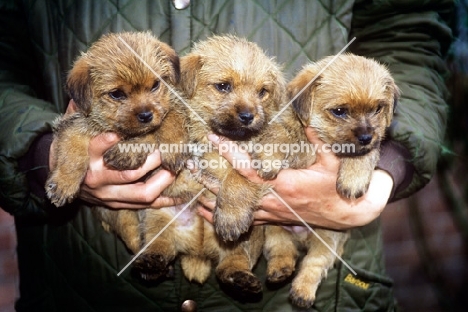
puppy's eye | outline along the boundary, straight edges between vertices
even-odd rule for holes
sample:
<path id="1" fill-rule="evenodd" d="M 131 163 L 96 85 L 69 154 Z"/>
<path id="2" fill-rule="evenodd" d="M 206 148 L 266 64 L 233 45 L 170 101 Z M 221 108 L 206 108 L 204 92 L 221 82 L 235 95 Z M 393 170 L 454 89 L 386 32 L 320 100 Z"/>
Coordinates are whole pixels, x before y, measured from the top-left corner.
<path id="1" fill-rule="evenodd" d="M 380 113 L 382 109 L 382 105 L 379 105 L 376 110 L 375 113 L 376 114 Z"/>
<path id="2" fill-rule="evenodd" d="M 269 92 L 264 88 L 262 88 L 259 93 L 259 97 L 262 98 Z"/>
<path id="3" fill-rule="evenodd" d="M 227 83 L 219 83 L 215 84 L 215 87 L 218 91 L 226 93 L 229 93 L 231 90 L 232 89 L 231 84 Z"/>
<path id="4" fill-rule="evenodd" d="M 343 108 L 335 108 L 337 109 L 332 109 L 330 110 L 333 115 L 340 118 L 343 118 L 347 116 L 347 109 Z"/>
<path id="5" fill-rule="evenodd" d="M 110 92 L 109 91 L 109 95 L 112 99 L 117 100 L 123 100 L 127 98 L 126 94 L 122 90 L 116 89 L 118 90 L 114 90 Z"/>
<path id="6" fill-rule="evenodd" d="M 151 92 L 153 92 L 159 89 L 160 83 L 160 81 L 155 81 L 155 82 L 152 87 L 151 90 Z"/>

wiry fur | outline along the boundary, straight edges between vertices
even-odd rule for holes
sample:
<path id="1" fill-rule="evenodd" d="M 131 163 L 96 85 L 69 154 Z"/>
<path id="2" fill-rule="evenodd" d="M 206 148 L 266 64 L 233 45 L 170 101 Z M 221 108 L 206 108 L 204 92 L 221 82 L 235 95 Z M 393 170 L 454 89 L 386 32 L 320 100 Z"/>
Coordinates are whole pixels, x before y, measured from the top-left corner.
<path id="1" fill-rule="evenodd" d="M 78 58 L 68 76 L 66 88 L 70 96 L 75 102 L 79 112 L 59 118 L 55 124 L 54 134 L 56 141 L 56 147 L 54 152 L 56 167 L 50 174 L 46 184 L 47 195 L 56 206 L 62 206 L 77 196 L 88 167 L 88 147 L 90 139 L 104 132 L 114 132 L 122 138 L 119 144 L 146 144 L 151 145 L 188 143 L 188 138 L 185 126 L 186 118 L 184 106 L 172 100 L 169 88 L 176 87 L 180 79 L 179 58 L 173 49 L 147 32 L 122 33 L 105 35 L 91 46 L 89 50 Z M 141 223 L 167 223 L 171 215 L 171 209 L 161 210 L 157 216 L 145 221 L 146 210 L 112 209 L 101 207 L 94 207 L 95 214 L 101 219 L 106 230 L 116 232 L 132 252 L 137 253 L 142 246 Z M 137 169 L 146 161 L 149 152 L 120 152 L 116 144 L 104 154 L 104 160 L 107 166 L 120 170 Z M 176 173 L 183 169 L 188 153 L 161 153 L 163 167 Z M 163 194 L 169 196 L 187 194 L 170 187 Z M 198 240 L 191 238 L 184 240 L 189 244 L 197 244 Z M 139 57 L 134 54 L 122 41 L 128 44 Z M 161 243 L 162 248 L 170 248 Z"/>
<path id="2" fill-rule="evenodd" d="M 207 134 L 214 132 L 238 141 L 254 139 L 264 130 L 269 117 L 276 111 L 285 91 L 285 83 L 277 65 L 264 54 L 255 44 L 233 36 L 216 36 L 197 43 L 191 53 L 181 59 L 181 76 L 180 93 L 192 111 L 187 125 L 191 144 L 208 144 Z M 158 238 L 136 261 L 136 267 L 140 269 L 145 278 L 153 279 L 163 274 L 168 264 L 177 254 L 181 256 L 181 265 L 185 275 L 189 280 L 203 283 L 209 275 L 212 264 L 216 267 L 215 272 L 221 282 L 239 291 L 254 294 L 261 291 L 261 283 L 251 271 L 262 251 L 263 235 L 263 227 L 250 227 L 251 220 L 248 220 L 242 231 L 235 232 L 235 242 L 226 242 L 215 233 L 213 226 L 197 215 L 192 213 L 185 217 L 185 223 L 178 219 L 161 234 Z M 206 159 L 224 162 L 228 168 L 208 168 L 197 173 L 199 179 L 209 179 L 212 184 L 221 185 L 220 195 L 235 210 L 248 209 L 247 213 L 251 213 L 257 204 L 264 191 L 262 187 L 254 185 L 241 176 L 215 151 L 207 151 L 206 153 L 194 152 L 194 160 Z M 143 228 L 144 240 L 148 240 L 155 236 L 169 219 L 161 219 L 160 210 L 146 210 Z M 194 185 L 189 176 L 188 171 L 184 170 L 170 189 L 184 189 L 193 196 L 203 189 L 200 185 Z M 240 113 L 251 113 L 253 120 L 248 126 L 238 120 Z M 219 91 L 215 85 L 228 82 L 233 88 L 228 92 Z M 204 196 L 213 196 L 207 190 Z M 236 227 L 238 223 L 232 223 L 229 227 Z M 217 216 L 215 222 L 220 221 Z"/>
<path id="3" fill-rule="evenodd" d="M 394 107 L 400 93 L 387 69 L 373 60 L 350 54 L 340 56 L 311 83 L 312 79 L 331 61 L 332 57 L 325 58 L 316 63 L 307 65 L 288 85 L 288 91 L 294 110 L 301 122 L 290 119 L 285 128 L 277 127 L 276 132 L 291 132 L 288 127 L 301 129 L 302 134 L 298 134 L 299 142 L 303 140 L 307 141 L 302 129 L 309 126 L 313 127 L 323 142 L 330 144 L 353 144 L 357 147 L 354 152 L 338 153 L 340 160 L 340 168 L 338 173 L 337 192 L 344 197 L 353 199 L 363 196 L 367 191 L 371 176 L 379 158 L 379 146 L 392 119 Z M 290 298 L 295 305 L 307 308 L 313 304 L 317 287 L 337 258 L 316 236 L 304 227 L 296 227 L 265 226 L 265 235 L 264 254 L 268 261 L 267 278 L 272 283 L 282 282 L 293 273 L 298 255 L 298 247 L 307 251 L 291 287 Z M 340 256 L 343 251 L 344 246 L 349 234 L 345 231 L 341 232 L 324 229 L 316 229 L 317 234 Z M 304 168 L 304 157 L 315 163 L 315 156 L 298 153 L 294 159 L 287 155 L 274 157 L 287 157 L 291 168 Z M 275 134 L 266 132 L 265 138 Z"/>
<path id="4" fill-rule="evenodd" d="M 209 144 L 206 136 L 210 133 L 216 133 L 238 142 L 259 140 L 263 131 L 268 128 L 268 122 L 279 109 L 279 105 L 284 102 L 285 82 L 278 65 L 271 59 L 255 44 L 244 39 L 233 36 L 213 36 L 207 40 L 197 43 L 191 52 L 181 59 L 181 87 L 189 105 L 193 110 L 190 115 L 189 134 L 192 143 Z M 216 201 L 216 208 L 214 214 L 214 230 L 211 224 L 205 223 L 204 232 L 204 253 L 216 264 L 216 274 L 220 281 L 245 292 L 256 293 L 261 290 L 261 282 L 253 275 L 251 271 L 262 251 L 263 237 L 263 228 L 259 226 L 251 227 L 252 215 L 265 191 L 265 187 L 252 183 L 243 177 L 214 150 L 195 154 L 194 160 L 212 160 L 226 165 L 226 169 L 221 166 L 209 167 L 198 172 L 199 179 L 209 179 L 211 183 L 218 184 L 220 188 Z M 185 273 L 189 268 L 193 272 L 196 265 L 190 265 L 193 259 L 183 257 L 182 262 Z"/>
<path id="5" fill-rule="evenodd" d="M 279 106 L 284 102 L 285 83 L 280 69 L 272 59 L 268 58 L 258 46 L 248 41 L 230 36 L 219 37 L 215 36 L 196 45 L 191 53 L 182 59 L 182 81 L 191 82 L 191 85 L 182 84 L 190 105 L 197 114 L 192 114 L 189 133 L 193 142 L 197 143 L 208 144 L 207 133 L 214 133 L 238 142 L 257 142 L 265 130 L 269 127 L 268 122 L 279 110 Z M 203 173 L 218 178 L 221 184 L 214 213 L 214 224 L 216 232 L 223 240 L 234 241 L 250 229 L 253 219 L 253 212 L 265 191 L 264 186 L 251 183 L 229 165 L 227 170 L 205 169 Z M 201 154 L 202 159 L 224 162 L 223 158 L 216 152 Z M 221 91 L 216 88 L 221 84 L 229 85 L 228 91 Z M 242 113 L 252 119 L 250 123 L 242 123 Z M 200 122 L 198 118 L 202 119 L 205 123 Z"/>

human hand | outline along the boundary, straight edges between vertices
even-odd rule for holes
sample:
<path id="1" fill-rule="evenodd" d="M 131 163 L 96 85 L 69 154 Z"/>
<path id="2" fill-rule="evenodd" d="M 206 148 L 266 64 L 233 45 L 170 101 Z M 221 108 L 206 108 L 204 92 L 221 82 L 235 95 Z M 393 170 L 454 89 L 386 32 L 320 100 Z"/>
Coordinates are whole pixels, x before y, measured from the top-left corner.
<path id="1" fill-rule="evenodd" d="M 88 170 L 82 185 L 79 197 L 88 202 L 99 205 L 103 205 L 112 208 L 146 208 L 150 207 L 157 208 L 172 206 L 180 202 L 177 199 L 160 196 L 164 189 L 172 183 L 175 179 L 175 175 L 169 171 L 161 169 L 147 180 L 144 182 L 136 182 L 150 171 L 155 169 L 161 165 L 161 158 L 158 150 L 150 154 L 143 166 L 135 170 L 120 171 L 111 169 L 105 166 L 103 158 L 103 154 L 120 140 L 116 134 L 112 133 L 103 133 L 91 139 L 88 150 L 89 156 L 89 165 Z M 72 99 L 67 108 L 66 114 L 71 114 L 77 111 L 76 105 Z M 51 146 L 49 160 L 49 166 L 51 170 L 56 166 L 53 162 L 54 141 Z"/>
<path id="2" fill-rule="evenodd" d="M 375 170 L 367 193 L 361 198 L 354 200 L 343 198 L 336 192 L 336 182 L 339 165 L 339 158 L 332 153 L 323 153 L 317 152 L 316 162 L 307 169 L 282 169 L 277 178 L 271 181 L 263 181 L 257 174 L 254 168 L 242 168 L 237 170 L 254 183 L 270 183 L 276 195 L 271 192 L 262 199 L 260 207 L 255 213 L 255 224 L 271 223 L 292 224 L 297 224 L 301 223 L 291 210 L 282 202 L 284 201 L 307 223 L 334 229 L 345 229 L 365 225 L 378 217 L 385 207 L 393 186 L 393 180 L 389 174 L 381 170 Z M 317 151 L 323 151 L 323 142 L 320 141 L 311 127 L 306 127 L 305 132 L 310 142 L 315 146 Z M 201 201 L 206 209 L 199 209 L 199 213 L 208 220 L 212 222 L 212 215 L 210 210 L 214 210 L 214 202 L 202 198 Z M 234 159 L 250 159 L 249 154 L 237 152 L 221 154 L 230 162 Z M 215 145 L 224 144 L 236 144 L 210 134 L 209 138 Z M 208 186 L 212 192 L 217 192 L 217 188 Z"/>

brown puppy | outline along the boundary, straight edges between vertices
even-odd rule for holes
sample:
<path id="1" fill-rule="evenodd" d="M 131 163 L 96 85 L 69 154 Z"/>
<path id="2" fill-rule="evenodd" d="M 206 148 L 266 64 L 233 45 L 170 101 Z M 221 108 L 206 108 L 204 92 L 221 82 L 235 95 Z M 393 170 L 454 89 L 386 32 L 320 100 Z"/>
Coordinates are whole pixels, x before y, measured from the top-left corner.
<path id="1" fill-rule="evenodd" d="M 285 83 L 278 65 L 264 54 L 259 47 L 248 41 L 231 36 L 214 37 L 196 45 L 192 53 L 182 59 L 182 80 L 191 84 L 183 84 L 184 90 L 194 111 L 192 120 L 198 121 L 191 124 L 190 134 L 192 142 L 209 145 L 206 135 L 210 133 L 218 134 L 238 142 L 256 142 L 269 126 L 268 122 L 279 110 L 279 105 L 284 103 Z M 265 190 L 265 186 L 255 184 L 248 181 L 229 165 L 226 169 L 221 168 L 225 161 L 215 152 L 200 155 L 203 159 L 220 166 L 208 166 L 202 173 L 215 177 L 221 184 L 214 213 L 214 225 L 217 233 L 223 240 L 234 241 L 250 229 L 253 219 L 253 212 Z"/>
<path id="2" fill-rule="evenodd" d="M 147 32 L 109 34 L 104 36 L 91 46 L 89 50 L 78 58 L 68 76 L 66 87 L 69 94 L 78 107 L 78 112 L 58 119 L 55 124 L 54 133 L 56 142 L 54 154 L 56 167 L 50 174 L 46 184 L 47 195 L 57 207 L 70 202 L 77 196 L 88 167 L 88 147 L 90 139 L 103 132 L 113 132 L 121 136 L 121 141 L 105 153 L 104 158 L 107 166 L 120 170 L 135 169 L 142 166 L 151 149 L 137 151 L 130 149 L 125 152 L 118 150 L 126 144 L 146 145 L 156 148 L 161 144 L 188 142 L 188 137 L 184 126 L 186 114 L 181 107 L 174 107 L 169 88 L 177 85 L 180 77 L 179 58 L 173 49 Z M 117 232 L 133 252 L 137 252 L 141 246 L 138 213 L 132 210 L 115 210 L 97 207 L 96 211 L 98 216 L 107 223 L 106 228 Z M 183 153 L 161 152 L 162 166 L 174 172 L 178 172 L 183 168 L 187 155 Z"/>
<path id="3" fill-rule="evenodd" d="M 278 65 L 263 52 L 256 44 L 234 36 L 215 36 L 196 44 L 190 54 L 181 59 L 181 87 L 192 110 L 189 127 L 190 141 L 203 147 L 210 147 L 206 135 L 213 132 L 238 142 L 257 141 L 268 126 L 268 122 L 279 109 L 279 104 L 284 103 L 285 91 L 285 82 Z M 210 165 L 199 169 L 198 173 L 203 179 L 208 177 L 211 182 L 220 186 L 214 220 L 214 226 L 205 222 L 203 247 L 205 256 L 216 264 L 216 273 L 221 282 L 232 285 L 241 290 L 254 293 L 261 291 L 261 282 L 250 272 L 262 251 L 263 237 L 263 228 L 258 226 L 251 227 L 253 211 L 266 190 L 265 186 L 251 183 L 241 175 L 219 155 L 219 151 L 206 148 L 194 152 L 194 166 L 203 162 Z M 182 257 L 182 265 L 187 276 L 193 271 L 190 257 Z M 214 233 L 215 229 L 219 236 Z"/>
<path id="4" fill-rule="evenodd" d="M 392 119 L 394 107 L 399 95 L 399 91 L 392 77 L 386 68 L 373 60 L 350 54 L 338 56 L 332 63 L 332 57 L 327 57 L 316 63 L 307 65 L 288 85 L 288 91 L 294 110 L 304 127 L 311 126 L 316 130 L 321 140 L 328 144 L 338 144 L 341 149 L 336 155 L 341 158 L 336 188 L 339 194 L 347 198 L 358 198 L 367 192 L 372 173 L 378 161 L 380 144 Z M 304 227 L 291 227 L 286 229 L 278 226 L 266 226 L 264 252 L 268 262 L 267 277 L 270 282 L 279 282 L 285 280 L 294 270 L 298 254 L 298 247 L 305 249 L 307 253 L 296 276 L 293 281 L 290 296 L 294 304 L 303 307 L 310 307 L 314 303 L 317 287 L 335 261 L 336 254 L 341 255 L 349 233 L 316 228 L 317 233 L 335 253 L 331 252 L 318 238 Z M 298 153 L 299 159 L 288 156 L 290 167 L 301 168 L 304 154 Z M 315 162 L 315 154 L 308 154 L 308 158 Z M 329 62 L 329 67 L 316 77 Z M 303 133 L 301 140 L 307 140 Z M 298 121 L 297 127 L 303 129 Z"/>

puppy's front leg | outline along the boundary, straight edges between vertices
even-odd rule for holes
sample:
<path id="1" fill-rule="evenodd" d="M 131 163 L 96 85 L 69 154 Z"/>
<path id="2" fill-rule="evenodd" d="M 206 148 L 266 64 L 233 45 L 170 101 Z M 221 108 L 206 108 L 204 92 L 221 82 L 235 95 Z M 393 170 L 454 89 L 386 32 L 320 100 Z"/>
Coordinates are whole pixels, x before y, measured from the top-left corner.
<path id="1" fill-rule="evenodd" d="M 166 116 L 160 129 L 157 133 L 159 143 L 168 145 L 169 148 L 160 149 L 162 161 L 162 166 L 166 169 L 171 171 L 177 173 L 185 167 L 185 163 L 190 155 L 189 150 L 183 145 L 189 142 L 188 132 L 187 131 L 184 124 L 186 117 L 176 110 L 172 110 Z M 178 150 L 171 150 L 171 145 L 178 148 Z"/>
<path id="2" fill-rule="evenodd" d="M 341 158 L 336 187 L 339 194 L 344 197 L 354 199 L 361 197 L 367 192 L 373 171 L 379 159 L 379 150 L 374 148 L 371 152 L 364 156 L 352 157 L 345 157 Z"/>
<path id="3" fill-rule="evenodd" d="M 55 136 L 54 158 L 56 165 L 55 169 L 50 173 L 45 186 L 47 196 L 55 206 L 60 207 L 71 202 L 75 199 L 79 192 L 81 184 L 86 174 L 89 162 L 88 149 L 89 142 L 91 138 L 81 131 L 79 115 L 77 114 L 61 121 L 56 126 L 57 130 Z"/>
<path id="4" fill-rule="evenodd" d="M 239 238 L 241 234 L 246 233 L 249 229 L 253 222 L 253 213 L 257 206 L 264 192 L 262 185 L 254 183 L 248 180 L 233 169 L 228 169 L 228 172 L 223 180 L 217 197 L 216 208 L 214 212 L 213 219 L 216 232 L 224 241 L 235 241 Z"/>

